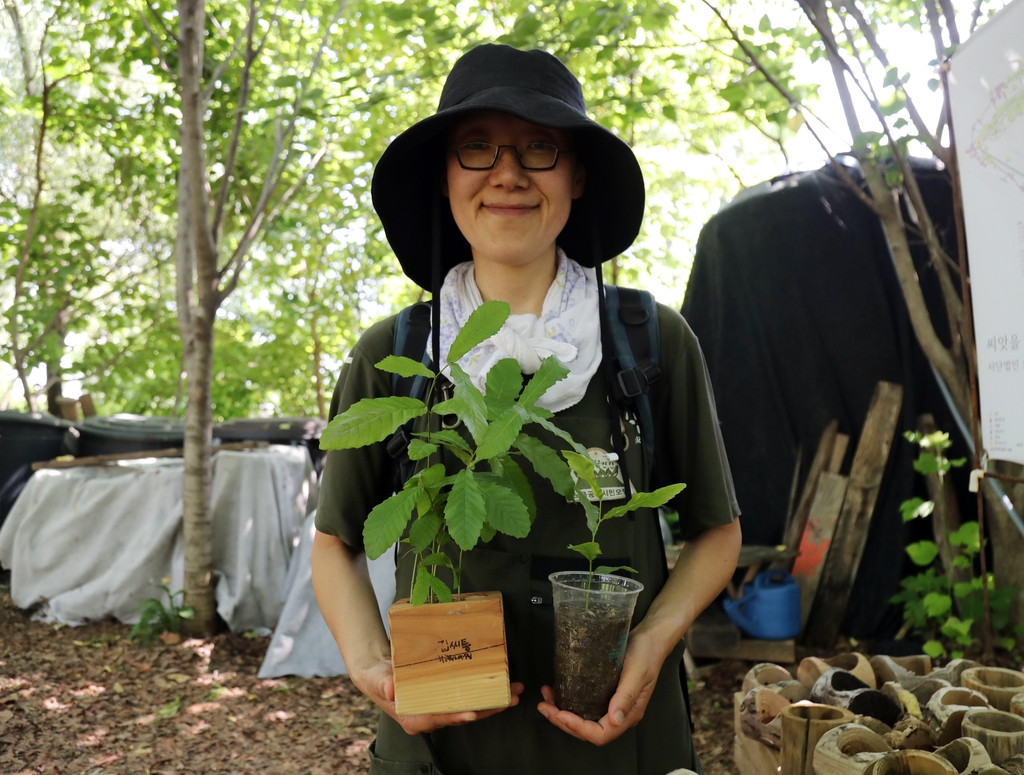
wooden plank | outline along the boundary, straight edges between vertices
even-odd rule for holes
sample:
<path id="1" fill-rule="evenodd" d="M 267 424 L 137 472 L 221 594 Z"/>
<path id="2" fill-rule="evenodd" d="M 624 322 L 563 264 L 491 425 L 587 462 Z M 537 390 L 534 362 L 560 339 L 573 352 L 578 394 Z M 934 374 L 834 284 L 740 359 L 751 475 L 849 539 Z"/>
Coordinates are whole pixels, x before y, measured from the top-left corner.
<path id="1" fill-rule="evenodd" d="M 825 429 L 820 440 L 817 451 L 813 460 L 796 510 L 791 521 L 787 527 L 783 540 L 785 546 L 794 548 L 798 546 L 804 531 L 820 475 L 830 463 L 838 429 L 838 420 L 833 420 Z"/>
<path id="2" fill-rule="evenodd" d="M 847 478 L 825 470 L 821 475 L 804 534 L 801 541 L 799 555 L 794 562 L 792 573 L 801 589 L 801 629 L 806 626 L 815 597 L 847 489 Z"/>
<path id="3" fill-rule="evenodd" d="M 903 391 L 900 385 L 882 381 L 878 383 L 857 446 L 851 469 L 846 493 L 820 583 L 817 602 L 808 623 L 805 640 L 811 645 L 830 649 L 834 644 L 847 609 L 850 594 L 863 553 L 870 523 L 899 420 Z"/>
<path id="4" fill-rule="evenodd" d="M 827 470 L 832 473 L 840 473 L 847 450 L 850 437 L 846 434 L 837 434 L 833 448 L 831 458 Z"/>
<path id="5" fill-rule="evenodd" d="M 69 421 L 76 422 L 80 420 L 78 408 L 78 403 L 77 399 L 73 399 L 61 396 L 56 399 L 57 407 L 60 413 L 61 418 Z"/>
<path id="6" fill-rule="evenodd" d="M 451 603 L 414 606 L 404 601 L 396 602 L 389 611 L 392 658 L 394 672 L 396 712 L 402 716 L 478 710 L 508 706 L 511 700 L 501 592 L 471 593 Z"/>
<path id="7" fill-rule="evenodd" d="M 94 404 L 90 394 L 87 393 L 80 395 L 79 402 L 84 417 L 86 418 L 96 416 L 96 412 Z"/>
<path id="8" fill-rule="evenodd" d="M 740 775 L 776 775 L 780 772 L 781 755 L 779 751 L 759 741 L 746 737 L 742 731 L 740 717 L 740 708 L 744 694 L 738 691 L 734 696 L 734 761 Z"/>
<path id="9" fill-rule="evenodd" d="M 796 641 L 792 639 L 771 641 L 754 639 L 740 638 L 734 647 L 708 648 L 706 643 L 699 641 L 695 649 L 688 633 L 687 643 L 693 656 L 698 658 L 731 659 L 755 662 L 771 662 L 779 664 L 792 664 L 796 662 Z"/>
<path id="10" fill-rule="evenodd" d="M 183 449 L 179 448 L 166 449 L 94 456 L 80 458 L 58 459 L 33 463 L 32 470 L 51 469 L 64 469 L 78 467 L 99 466 L 121 461 L 155 458 L 171 458 L 183 456 Z M 225 442 L 212 447 L 213 455 L 220 451 L 237 451 L 264 448 L 268 446 L 268 441 Z"/>

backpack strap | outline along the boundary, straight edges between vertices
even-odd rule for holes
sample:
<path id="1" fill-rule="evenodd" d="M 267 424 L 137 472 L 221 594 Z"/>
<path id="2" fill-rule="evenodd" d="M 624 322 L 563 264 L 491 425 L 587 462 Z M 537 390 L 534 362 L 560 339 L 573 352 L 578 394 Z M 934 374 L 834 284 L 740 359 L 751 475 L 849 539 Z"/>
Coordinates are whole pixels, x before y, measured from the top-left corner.
<path id="1" fill-rule="evenodd" d="M 427 346 L 431 328 L 431 308 L 428 302 L 419 302 L 404 309 L 399 313 L 395 329 L 393 353 L 419 361 L 429 367 L 433 367 Z M 407 451 L 411 439 L 412 425 L 411 421 L 396 430 L 387 440 L 387 451 L 396 463 L 396 489 L 400 489 L 413 473 L 414 465 L 408 458 Z M 424 399 L 427 388 L 427 379 L 421 376 L 405 377 L 392 373 L 391 378 L 392 395 Z"/>
<path id="2" fill-rule="evenodd" d="M 639 416 L 643 443 L 646 449 L 648 465 L 653 465 L 655 431 L 650 393 L 652 387 L 660 377 L 661 371 L 658 364 L 660 333 L 656 300 L 650 292 L 607 285 L 605 289 L 608 318 L 614 352 L 619 368 L 610 387 L 616 400 L 634 405 Z"/>

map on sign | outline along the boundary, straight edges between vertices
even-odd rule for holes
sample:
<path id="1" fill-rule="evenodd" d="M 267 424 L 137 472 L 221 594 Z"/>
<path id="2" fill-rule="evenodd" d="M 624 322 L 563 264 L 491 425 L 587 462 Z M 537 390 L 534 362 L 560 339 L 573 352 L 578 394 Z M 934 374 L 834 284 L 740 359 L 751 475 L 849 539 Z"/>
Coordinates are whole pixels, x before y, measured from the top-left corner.
<path id="1" fill-rule="evenodd" d="M 950 61 L 950 101 L 964 203 L 978 361 L 982 440 L 986 457 L 1024 463 L 1024 0 L 1016 0 L 1005 7 L 958 49 Z"/>
<path id="2" fill-rule="evenodd" d="M 989 106 L 973 128 L 969 153 L 980 164 L 998 171 L 1003 179 L 1024 191 L 1024 67 L 1008 80 L 996 86 L 992 92 Z"/>

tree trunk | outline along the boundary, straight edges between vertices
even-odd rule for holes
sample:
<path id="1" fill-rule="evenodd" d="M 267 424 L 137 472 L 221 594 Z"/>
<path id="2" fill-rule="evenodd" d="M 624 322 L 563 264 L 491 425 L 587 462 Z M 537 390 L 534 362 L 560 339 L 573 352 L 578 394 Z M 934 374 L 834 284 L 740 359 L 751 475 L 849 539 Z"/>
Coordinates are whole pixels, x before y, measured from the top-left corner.
<path id="1" fill-rule="evenodd" d="M 188 401 L 185 413 L 183 500 L 184 536 L 185 546 L 184 603 L 194 609 L 194 618 L 184 623 L 188 633 L 197 636 L 212 636 L 217 622 L 212 566 L 212 524 L 210 511 L 212 415 L 211 402 L 211 384 L 213 355 L 212 322 L 197 314 L 194 318 L 193 346 L 188 365 Z"/>
<path id="2" fill-rule="evenodd" d="M 1017 587 L 1018 593 L 1010 607 L 1010 624 L 1024 624 L 1024 562 L 1020 562 L 1024 554 L 1024 538 L 993 490 L 990 483 L 997 481 L 1019 515 L 1024 516 L 1024 485 L 1005 481 L 983 479 L 986 505 L 986 527 L 993 556 L 993 573 L 997 587 Z M 1018 478 L 1024 478 L 1024 467 L 1008 461 L 990 461 L 990 468 L 1000 473 Z"/>
<path id="3" fill-rule="evenodd" d="M 211 636 L 217 627 L 212 564 L 212 529 L 210 512 L 212 415 L 210 401 L 211 391 L 214 323 L 219 302 L 219 279 L 217 269 L 217 251 L 209 221 L 209 190 L 206 167 L 202 93 L 205 11 L 203 0 L 179 0 L 179 51 L 181 106 L 181 169 L 179 177 L 179 239 L 186 243 L 177 246 L 179 321 L 183 336 L 188 376 L 188 402 L 185 415 L 183 502 L 185 547 L 184 603 L 193 608 L 194 618 L 185 622 L 185 630 L 192 635 Z M 181 302 L 185 300 L 187 319 L 182 321 Z"/>

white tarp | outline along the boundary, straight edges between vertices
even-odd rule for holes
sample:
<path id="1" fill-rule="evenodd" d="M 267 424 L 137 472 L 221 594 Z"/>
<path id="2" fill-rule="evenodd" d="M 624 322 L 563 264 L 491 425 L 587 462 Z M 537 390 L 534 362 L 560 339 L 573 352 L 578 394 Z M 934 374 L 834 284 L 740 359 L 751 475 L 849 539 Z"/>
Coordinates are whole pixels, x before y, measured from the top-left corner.
<path id="1" fill-rule="evenodd" d="M 39 605 L 38 617 L 73 624 L 111 616 L 125 623 L 137 622 L 140 602 L 148 597 L 164 598 L 158 586 L 165 577 L 172 592 L 182 588 L 183 562 L 181 485 L 183 468 L 181 460 L 149 460 L 110 466 L 36 471 L 0 529 L 0 563 L 11 570 L 11 597 L 21 609 Z M 283 606 L 282 592 L 308 502 L 316 502 L 315 481 L 306 447 L 273 446 L 259 451 L 223 451 L 214 456 L 212 494 L 214 534 L 213 563 L 219 577 L 216 590 L 218 611 L 234 632 L 255 629 L 265 633 L 275 626 Z"/>
<path id="2" fill-rule="evenodd" d="M 951 59 L 950 100 L 963 195 L 978 359 L 982 437 L 985 456 L 1024 464 L 1024 257 L 1024 0 L 1017 0 L 1002 9 L 958 49 Z"/>
<path id="3" fill-rule="evenodd" d="M 335 642 L 322 616 L 313 592 L 311 580 L 311 552 L 315 532 L 314 515 L 310 514 L 303 526 L 301 541 L 293 556 L 290 568 L 284 609 L 258 674 L 259 678 L 273 678 L 291 675 L 303 677 L 326 677 L 345 674 L 346 669 Z M 387 629 L 387 611 L 393 599 L 395 587 L 393 555 L 389 552 L 374 561 L 370 561 L 368 570 L 383 621 Z"/>

